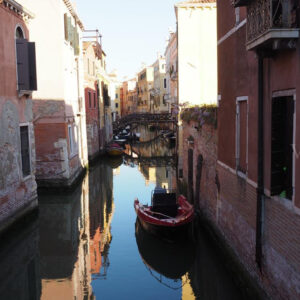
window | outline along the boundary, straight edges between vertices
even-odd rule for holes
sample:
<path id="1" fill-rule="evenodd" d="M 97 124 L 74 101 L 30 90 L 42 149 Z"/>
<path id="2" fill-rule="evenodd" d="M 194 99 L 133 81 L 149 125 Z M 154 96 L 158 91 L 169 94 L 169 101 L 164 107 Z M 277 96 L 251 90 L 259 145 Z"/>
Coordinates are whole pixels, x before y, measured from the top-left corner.
<path id="1" fill-rule="evenodd" d="M 92 108 L 92 101 L 91 96 L 91 92 L 88 92 L 88 96 L 89 108 Z"/>
<path id="2" fill-rule="evenodd" d="M 239 171 L 245 174 L 247 173 L 248 166 L 247 165 L 247 159 L 248 137 L 248 104 L 247 102 L 248 98 L 246 97 L 238 97 L 237 99 L 236 112 L 236 167 L 237 171 Z"/>
<path id="3" fill-rule="evenodd" d="M 21 147 L 21 151 L 22 167 L 23 177 L 29 176 L 31 172 L 30 161 L 30 152 L 29 139 L 29 135 L 28 126 L 21 126 L 20 129 Z"/>
<path id="4" fill-rule="evenodd" d="M 271 133 L 272 137 L 271 150 L 271 195 L 278 195 L 284 198 L 292 200 L 293 192 L 293 152 L 294 120 L 294 101 L 293 96 L 289 96 L 285 97 L 277 97 L 272 99 L 272 128 Z"/>
<path id="5" fill-rule="evenodd" d="M 78 31 L 75 24 L 75 26 L 72 25 L 72 22 L 71 17 L 68 16 L 66 12 L 64 15 L 64 22 L 65 40 L 69 42 L 70 42 L 70 46 L 74 49 L 74 53 L 77 57 L 80 53 L 80 48 L 79 43 L 80 45 L 80 39 Z"/>
<path id="6" fill-rule="evenodd" d="M 167 81 L 165 77 L 164 82 L 164 87 L 166 90 L 167 86 Z"/>
<path id="7" fill-rule="evenodd" d="M 35 43 L 29 42 L 24 38 L 24 34 L 22 28 L 18 26 L 15 33 L 16 51 L 17 78 L 17 87 L 18 91 L 30 91 L 37 90 L 36 69 Z"/>
<path id="8" fill-rule="evenodd" d="M 73 154 L 74 152 L 74 146 L 73 133 L 73 129 L 71 125 L 68 125 L 68 129 L 69 143 L 70 154 Z"/>
<path id="9" fill-rule="evenodd" d="M 94 97 L 94 107 L 95 109 L 97 105 L 96 98 L 96 93 L 93 93 Z"/>
<path id="10" fill-rule="evenodd" d="M 16 39 L 24 39 L 24 34 L 22 29 L 19 25 L 16 29 Z"/>
<path id="11" fill-rule="evenodd" d="M 116 93 L 115 98 L 118 99 L 118 94 L 117 95 Z"/>
<path id="12" fill-rule="evenodd" d="M 115 107 L 118 108 L 119 106 L 119 104 L 117 103 L 115 103 Z"/>

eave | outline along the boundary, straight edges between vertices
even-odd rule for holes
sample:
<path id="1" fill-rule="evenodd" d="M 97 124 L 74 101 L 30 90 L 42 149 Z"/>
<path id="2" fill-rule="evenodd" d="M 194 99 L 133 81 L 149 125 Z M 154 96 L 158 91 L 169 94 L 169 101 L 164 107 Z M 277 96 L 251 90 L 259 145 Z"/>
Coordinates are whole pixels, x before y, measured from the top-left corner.
<path id="1" fill-rule="evenodd" d="M 19 15 L 26 19 L 33 19 L 35 16 L 32 12 L 27 9 L 15 1 L 13 0 L 0 0 L 0 4 L 2 4 L 2 3 L 11 10 L 18 14 Z"/>

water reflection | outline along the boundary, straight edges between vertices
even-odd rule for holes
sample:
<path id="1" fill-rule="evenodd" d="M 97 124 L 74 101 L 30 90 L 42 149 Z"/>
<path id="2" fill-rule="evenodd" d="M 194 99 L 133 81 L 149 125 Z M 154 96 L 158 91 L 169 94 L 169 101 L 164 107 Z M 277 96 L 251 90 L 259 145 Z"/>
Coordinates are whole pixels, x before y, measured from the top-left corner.
<path id="1" fill-rule="evenodd" d="M 111 230 L 111 224 L 114 211 L 113 194 L 113 174 L 112 169 L 109 165 L 102 162 L 91 169 L 89 173 L 89 190 L 90 200 L 89 204 L 90 220 L 90 244 L 89 242 L 91 257 L 90 256 L 91 266 L 91 273 L 98 278 L 106 278 L 109 265 L 109 259 L 108 255 L 109 251 L 109 247 L 112 239 Z"/>
<path id="2" fill-rule="evenodd" d="M 1 237 L 0 258 L 0 299 L 11 300 L 35 300 L 40 299 L 41 290 L 40 271 L 38 248 L 39 235 L 37 218 L 34 216 L 32 221 L 24 226 L 23 224 L 7 233 L 6 237 Z"/>
<path id="3" fill-rule="evenodd" d="M 42 195 L 39 197 L 40 205 L 40 255 L 41 267 L 42 289 L 41 299 L 46 300 L 59 299 L 83 299 L 92 295 L 89 250 L 89 190 L 88 177 L 86 177 L 73 193 L 54 195 Z"/>
<path id="4" fill-rule="evenodd" d="M 0 299 L 42 300 L 105 299 L 210 299 L 214 300 L 233 299 L 248 299 L 234 284 L 234 280 L 224 267 L 224 263 L 217 252 L 200 230 L 196 236 L 196 241 L 183 244 L 167 244 L 143 232 L 136 221 L 136 215 L 133 208 L 133 201 L 136 196 L 144 203 L 150 200 L 152 190 L 157 185 L 170 189 L 176 189 L 176 153 L 163 139 L 156 139 L 150 143 L 141 143 L 137 146 L 132 144 L 133 151 L 123 158 L 111 159 L 105 158 L 90 169 L 86 176 L 73 192 L 65 194 L 46 194 L 39 197 L 40 209 L 39 220 L 35 219 L 1 241 L 0 248 Z M 148 134 L 146 130 L 142 134 L 144 139 L 153 137 L 154 132 Z"/>
<path id="5" fill-rule="evenodd" d="M 164 241 L 154 236 L 143 229 L 138 219 L 136 221 L 136 230 L 135 232 L 137 245 L 142 259 L 152 276 L 163 284 L 171 288 L 176 289 L 181 288 L 181 282 L 180 283 L 180 287 L 171 286 L 172 283 L 164 283 L 162 276 L 174 280 L 175 283 L 181 280 L 182 277 L 190 270 L 195 258 L 195 245 L 190 241 L 183 243 L 178 241 L 172 243 Z M 160 275 L 154 275 L 155 271 Z"/>

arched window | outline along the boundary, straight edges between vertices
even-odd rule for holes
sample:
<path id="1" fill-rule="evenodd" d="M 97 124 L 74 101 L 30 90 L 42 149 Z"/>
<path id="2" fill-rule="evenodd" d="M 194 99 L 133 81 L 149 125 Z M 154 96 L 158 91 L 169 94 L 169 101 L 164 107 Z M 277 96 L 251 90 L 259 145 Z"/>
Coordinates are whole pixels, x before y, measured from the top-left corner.
<path id="1" fill-rule="evenodd" d="M 17 39 L 23 39 L 25 38 L 24 35 L 22 28 L 19 26 L 16 28 L 15 37 Z"/>

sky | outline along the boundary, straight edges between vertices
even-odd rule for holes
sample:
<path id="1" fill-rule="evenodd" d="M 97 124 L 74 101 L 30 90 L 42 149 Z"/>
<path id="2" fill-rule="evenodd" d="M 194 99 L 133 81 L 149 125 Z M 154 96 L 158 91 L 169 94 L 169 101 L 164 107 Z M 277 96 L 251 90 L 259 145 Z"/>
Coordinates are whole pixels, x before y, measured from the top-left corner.
<path id="1" fill-rule="evenodd" d="M 98 29 L 102 35 L 102 41 L 103 49 L 107 56 L 107 68 L 109 72 L 116 69 L 120 80 L 123 80 L 126 75 L 129 80 L 140 70 L 142 63 L 149 65 L 156 60 L 158 51 L 163 55 L 170 26 L 174 31 L 176 27 L 176 20 L 174 8 L 174 4 L 181 1 L 175 0 L 91 0 L 75 0 L 77 7 L 78 14 L 84 25 L 85 29 Z"/>

